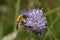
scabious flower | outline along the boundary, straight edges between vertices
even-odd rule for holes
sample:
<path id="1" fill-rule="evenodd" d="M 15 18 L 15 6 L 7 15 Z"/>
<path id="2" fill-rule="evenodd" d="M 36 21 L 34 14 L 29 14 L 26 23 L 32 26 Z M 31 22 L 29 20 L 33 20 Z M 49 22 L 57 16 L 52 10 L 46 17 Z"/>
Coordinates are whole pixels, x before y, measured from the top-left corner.
<path id="1" fill-rule="evenodd" d="M 40 35 L 42 31 L 46 28 L 46 24 L 47 22 L 46 17 L 43 16 L 43 11 L 38 9 L 34 9 L 30 10 L 25 10 L 21 12 L 23 15 L 27 16 L 27 18 L 25 20 L 25 24 L 23 25 L 27 26 L 27 28 L 32 30 L 32 31 L 36 33 L 40 33 Z"/>

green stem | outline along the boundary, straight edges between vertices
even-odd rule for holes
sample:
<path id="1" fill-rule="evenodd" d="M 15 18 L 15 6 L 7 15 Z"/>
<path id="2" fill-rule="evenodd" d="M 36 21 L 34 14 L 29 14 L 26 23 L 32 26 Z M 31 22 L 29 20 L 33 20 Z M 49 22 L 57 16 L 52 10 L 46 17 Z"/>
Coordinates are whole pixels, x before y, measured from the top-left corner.
<path id="1" fill-rule="evenodd" d="M 16 21 L 18 13 L 19 13 L 20 5 L 20 0 L 17 0 L 16 7 L 15 14 L 14 25 L 14 30 L 15 32 L 16 28 L 17 21 Z"/>
<path id="2" fill-rule="evenodd" d="M 2 38 L 3 34 L 3 16 L 4 18 L 3 12 L 1 17 L 0 24 L 0 40 Z"/>
<path id="3" fill-rule="evenodd" d="M 60 7 L 54 9 L 50 11 L 48 11 L 48 12 L 43 15 L 46 16 L 56 11 L 59 11 L 60 9 Z M 51 20 L 51 16 L 49 16 L 51 25 L 49 26 L 52 28 L 54 24 L 58 19 L 60 17 L 57 17 L 51 24 L 52 18 Z M 50 32 L 52 31 L 50 29 L 47 28 L 48 30 L 46 33 L 45 38 L 44 36 L 44 40 L 45 40 L 49 33 L 49 30 L 51 31 Z M 55 35 L 54 37 L 53 33 L 51 33 L 54 38 L 56 40 Z"/>
<path id="4" fill-rule="evenodd" d="M 54 27 L 51 25 L 55 25 L 54 24 L 59 18 L 59 16 L 51 23 L 50 28 Z M 48 35 L 50 31 L 50 30 L 51 29 L 47 28 L 49 31 L 47 31 L 45 36 L 44 38 L 45 40 Z M 51 35 L 56 39 L 54 35 L 55 34 Z"/>
<path id="5" fill-rule="evenodd" d="M 58 8 L 52 9 L 52 10 L 45 13 L 44 12 L 44 16 L 46 16 L 56 11 L 59 11 L 60 9 L 60 7 L 56 7 Z"/>

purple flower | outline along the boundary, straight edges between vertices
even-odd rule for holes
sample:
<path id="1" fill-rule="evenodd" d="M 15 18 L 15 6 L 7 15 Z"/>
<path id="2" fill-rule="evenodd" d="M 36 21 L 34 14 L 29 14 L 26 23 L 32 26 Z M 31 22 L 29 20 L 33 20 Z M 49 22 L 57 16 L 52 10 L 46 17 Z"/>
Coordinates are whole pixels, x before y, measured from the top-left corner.
<path id="1" fill-rule="evenodd" d="M 46 26 L 45 26 L 47 22 L 46 17 L 43 17 L 43 13 L 42 10 L 36 9 L 31 9 L 33 10 L 28 10 L 22 11 L 22 14 L 26 16 L 28 16 L 26 20 L 25 18 L 25 24 L 23 24 L 27 26 L 33 31 L 38 33 L 42 33 L 40 32 L 46 28 Z"/>

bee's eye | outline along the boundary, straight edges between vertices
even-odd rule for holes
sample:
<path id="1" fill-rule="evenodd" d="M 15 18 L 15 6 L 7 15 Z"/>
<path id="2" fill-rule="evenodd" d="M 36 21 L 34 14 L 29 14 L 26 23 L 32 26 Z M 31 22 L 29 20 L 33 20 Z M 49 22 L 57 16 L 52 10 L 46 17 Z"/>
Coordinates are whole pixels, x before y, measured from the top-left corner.
<path id="1" fill-rule="evenodd" d="M 24 15 L 23 14 L 23 18 L 26 19 L 28 17 Z"/>

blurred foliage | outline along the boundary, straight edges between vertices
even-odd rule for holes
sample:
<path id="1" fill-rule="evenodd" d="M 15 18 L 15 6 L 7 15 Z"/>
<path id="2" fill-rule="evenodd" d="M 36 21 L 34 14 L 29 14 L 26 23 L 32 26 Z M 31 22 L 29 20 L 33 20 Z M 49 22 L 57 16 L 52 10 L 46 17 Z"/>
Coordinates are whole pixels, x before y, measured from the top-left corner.
<path id="1" fill-rule="evenodd" d="M 42 9 L 45 15 L 46 12 L 48 15 L 46 16 L 48 21 L 47 28 L 43 34 L 41 35 L 37 35 L 31 32 L 27 32 L 25 31 L 18 32 L 17 37 L 16 36 L 15 40 L 57 40 L 55 39 L 60 40 L 60 10 L 56 10 L 56 8 L 60 9 L 60 0 L 0 0 L 0 38 L 2 38 L 8 34 L 14 31 L 16 27 L 16 22 L 17 24 L 16 19 L 20 10 L 28 9 L 37 8 Z M 50 13 L 49 15 L 50 11 L 54 10 L 53 11 L 55 12 L 51 12 L 51 15 Z M 55 23 L 55 19 L 57 18 L 57 20 Z M 54 11 L 55 9 L 56 11 Z"/>

